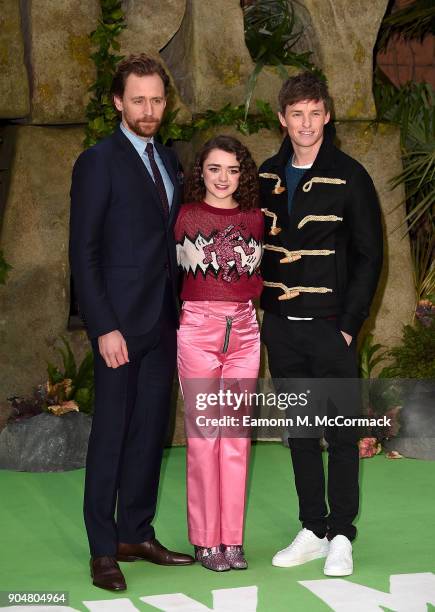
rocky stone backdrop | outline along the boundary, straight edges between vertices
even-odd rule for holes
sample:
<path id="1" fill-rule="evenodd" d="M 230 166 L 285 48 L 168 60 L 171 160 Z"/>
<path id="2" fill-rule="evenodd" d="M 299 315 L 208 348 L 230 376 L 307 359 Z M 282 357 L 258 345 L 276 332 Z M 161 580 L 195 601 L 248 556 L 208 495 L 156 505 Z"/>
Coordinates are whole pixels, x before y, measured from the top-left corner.
<path id="1" fill-rule="evenodd" d="M 15 153 L 10 166 L 11 179 L 1 230 L 1 248 L 13 268 L 6 286 L 0 286 L 0 401 L 11 395 L 25 395 L 46 378 L 46 359 L 54 360 L 54 345 L 61 334 L 67 336 L 80 357 L 88 347 L 84 332 L 66 332 L 69 303 L 69 272 L 67 254 L 70 175 L 73 163 L 82 147 L 88 88 L 94 78 L 88 35 L 96 27 L 99 14 L 99 1 L 50 0 L 0 0 L 0 120 L 18 119 L 19 126 L 9 131 L 15 140 Z M 363 163 L 374 178 L 383 209 L 387 247 L 384 272 L 372 316 L 365 329 L 375 331 L 376 339 L 389 346 L 399 339 L 402 324 L 410 321 L 415 306 L 409 244 L 400 231 L 392 231 L 403 219 L 403 207 L 394 208 L 405 197 L 401 189 L 390 191 L 388 182 L 401 168 L 398 134 L 392 127 L 380 126 L 377 131 L 369 126 L 375 114 L 371 88 L 373 47 L 388 0 L 304 0 L 310 18 L 303 43 L 313 50 L 316 61 L 326 74 L 335 100 L 339 139 L 344 149 Z M 121 36 L 122 53 L 145 51 L 161 58 L 170 71 L 173 84 L 172 105 L 182 108 L 178 118 L 187 121 L 192 114 L 219 108 L 228 102 L 239 104 L 243 102 L 247 80 L 254 66 L 244 41 L 243 18 L 239 0 L 220 0 L 217 4 L 198 0 L 169 0 L 163 4 L 157 1 L 123 0 L 128 29 Z M 275 152 L 280 143 L 281 134 L 264 131 L 248 137 L 237 136 L 249 146 L 258 162 Z M 261 73 L 254 97 L 269 101 L 275 109 L 280 80 L 274 68 L 267 68 Z M 188 167 L 197 148 L 211 133 L 203 133 L 191 142 L 176 145 L 184 164 Z M 182 438 L 178 421 L 176 441 Z"/>

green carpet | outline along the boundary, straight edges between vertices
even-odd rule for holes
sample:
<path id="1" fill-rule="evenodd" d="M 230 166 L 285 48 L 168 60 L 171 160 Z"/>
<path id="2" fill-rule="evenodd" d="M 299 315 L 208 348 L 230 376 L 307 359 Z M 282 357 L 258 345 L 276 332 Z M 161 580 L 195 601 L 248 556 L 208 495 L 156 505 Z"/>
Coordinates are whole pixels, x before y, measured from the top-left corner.
<path id="1" fill-rule="evenodd" d="M 399 584 L 397 592 L 378 605 L 367 603 L 379 595 L 368 590 L 367 599 L 345 595 L 345 590 L 336 589 L 336 603 L 331 607 L 300 581 L 331 581 L 322 574 L 323 561 L 319 560 L 291 569 L 273 568 L 270 563 L 273 553 L 287 545 L 298 530 L 297 509 L 288 449 L 274 443 L 264 443 L 253 446 L 248 502 L 245 545 L 249 566 L 247 571 L 216 574 L 197 565 L 181 568 L 161 567 L 142 562 L 122 564 L 129 587 L 125 593 L 114 595 L 91 586 L 88 573 L 88 550 L 82 518 L 82 495 L 84 471 L 50 474 L 0 472 L 1 501 L 0 512 L 1 535 L 0 572 L 0 591 L 69 591 L 69 607 L 78 610 L 98 609 L 91 600 L 106 601 L 97 607 L 101 610 L 156 610 L 138 598 L 162 594 L 184 593 L 184 608 L 179 597 L 176 603 L 158 609 L 194 612 L 217 609 L 238 612 L 322 611 L 331 609 L 346 612 L 396 609 L 405 612 L 429 609 L 418 604 L 418 597 L 424 597 L 424 581 L 433 598 L 427 598 L 424 603 L 435 605 L 435 551 L 435 463 L 412 460 L 388 460 L 382 456 L 362 461 L 361 470 L 362 503 L 357 525 L 360 534 L 354 544 L 355 573 L 343 581 L 390 593 L 390 575 L 409 574 L 426 574 L 422 577 L 407 578 L 411 585 Z M 165 451 L 159 507 L 155 525 L 158 538 L 168 547 L 189 552 L 185 514 L 185 451 L 180 447 Z M 242 591 L 219 591 L 213 608 L 213 590 L 237 589 L 248 588 Z M 121 598 L 123 602 L 111 606 L 109 601 Z"/>

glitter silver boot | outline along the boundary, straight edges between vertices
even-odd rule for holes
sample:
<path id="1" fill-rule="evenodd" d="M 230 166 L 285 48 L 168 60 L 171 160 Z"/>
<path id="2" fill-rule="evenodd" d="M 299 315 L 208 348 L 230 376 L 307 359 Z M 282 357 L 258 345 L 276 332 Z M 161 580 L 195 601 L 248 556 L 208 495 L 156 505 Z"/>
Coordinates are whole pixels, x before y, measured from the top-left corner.
<path id="1" fill-rule="evenodd" d="M 248 564 L 244 555 L 243 547 L 240 545 L 231 545 L 227 546 L 222 544 L 223 553 L 226 560 L 232 569 L 247 569 Z"/>
<path id="2" fill-rule="evenodd" d="M 218 546 L 214 547 L 201 547 L 195 545 L 195 559 L 201 563 L 203 567 L 210 570 L 218 572 L 226 571 L 230 570 L 230 565 L 225 558 L 224 554 Z"/>

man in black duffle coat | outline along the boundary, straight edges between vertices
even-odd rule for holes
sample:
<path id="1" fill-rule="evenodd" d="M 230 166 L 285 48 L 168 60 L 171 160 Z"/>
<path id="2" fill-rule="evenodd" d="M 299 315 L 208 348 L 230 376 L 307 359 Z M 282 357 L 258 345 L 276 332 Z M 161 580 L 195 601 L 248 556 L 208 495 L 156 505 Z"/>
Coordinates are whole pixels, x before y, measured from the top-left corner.
<path id="1" fill-rule="evenodd" d="M 331 103 L 326 84 L 311 73 L 304 73 L 286 80 L 279 94 L 280 111 L 279 120 L 288 133 L 278 153 L 263 163 L 260 169 L 261 201 L 266 218 L 266 241 L 262 267 L 264 289 L 261 299 L 264 316 L 262 338 L 267 348 L 270 371 L 277 387 L 285 379 L 356 379 L 358 375 L 356 344 L 357 335 L 368 314 L 382 266 L 383 241 L 380 210 L 373 182 L 363 166 L 334 146 L 335 131 L 330 122 Z M 289 439 L 302 528 L 290 545 L 276 554 L 272 562 L 275 566 L 292 567 L 316 558 L 326 557 L 324 573 L 331 576 L 349 575 L 353 572 L 352 541 L 357 533 L 353 523 L 359 509 L 359 457 L 357 428 L 327 427 L 324 434 L 328 444 L 328 509 L 325 499 L 325 478 L 319 437 L 311 437 L 307 429 L 297 434 L 293 428 Z M 358 403 L 358 394 L 350 393 L 348 402 Z M 355 405 L 350 407 L 350 413 L 358 413 Z"/>
<path id="2" fill-rule="evenodd" d="M 71 191 L 70 261 L 79 305 L 93 347 L 95 383 L 95 407 L 87 455 L 84 507 L 84 514 L 91 554 L 91 574 L 94 585 L 111 590 L 124 590 L 127 584 L 116 560 L 131 561 L 142 559 L 164 565 L 184 565 L 194 562 L 191 556 L 169 551 L 157 541 L 151 524 L 155 513 L 162 455 L 169 417 L 171 392 L 176 360 L 176 329 L 178 324 L 177 267 L 173 229 L 180 203 L 180 169 L 175 153 L 153 140 L 163 117 L 169 80 L 160 63 L 143 55 L 131 56 L 119 65 L 113 83 L 114 103 L 123 120 L 114 134 L 82 153 L 74 166 Z"/>

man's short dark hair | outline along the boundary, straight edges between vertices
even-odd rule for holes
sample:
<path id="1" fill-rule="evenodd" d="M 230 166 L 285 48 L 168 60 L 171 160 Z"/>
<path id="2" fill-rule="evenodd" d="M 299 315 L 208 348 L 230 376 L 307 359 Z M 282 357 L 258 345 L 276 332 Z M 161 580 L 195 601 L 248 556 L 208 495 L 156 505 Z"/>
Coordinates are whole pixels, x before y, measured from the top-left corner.
<path id="1" fill-rule="evenodd" d="M 332 101 L 329 95 L 328 88 L 326 82 L 311 72 L 306 71 L 296 76 L 288 78 L 283 84 L 279 93 L 278 98 L 281 113 L 284 115 L 287 107 L 303 100 L 323 101 L 326 112 L 331 112 L 332 108 Z"/>
<path id="2" fill-rule="evenodd" d="M 161 77 L 163 82 L 166 96 L 168 92 L 170 80 L 168 75 L 161 64 L 157 60 L 142 53 L 142 54 L 131 55 L 119 63 L 115 74 L 113 78 L 111 90 L 113 95 L 122 98 L 124 93 L 125 85 L 127 79 L 130 74 L 134 74 L 138 76 L 146 76 L 156 74 Z"/>

